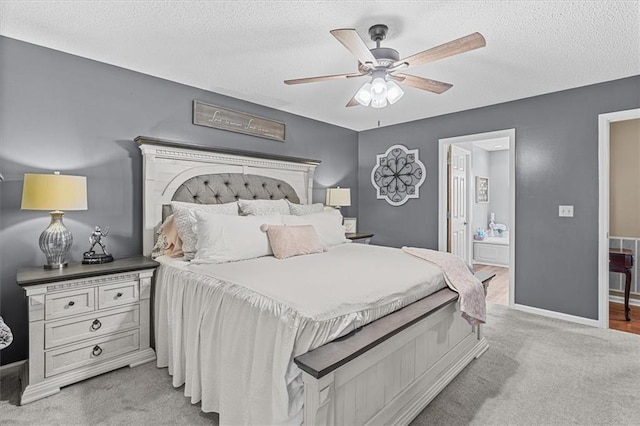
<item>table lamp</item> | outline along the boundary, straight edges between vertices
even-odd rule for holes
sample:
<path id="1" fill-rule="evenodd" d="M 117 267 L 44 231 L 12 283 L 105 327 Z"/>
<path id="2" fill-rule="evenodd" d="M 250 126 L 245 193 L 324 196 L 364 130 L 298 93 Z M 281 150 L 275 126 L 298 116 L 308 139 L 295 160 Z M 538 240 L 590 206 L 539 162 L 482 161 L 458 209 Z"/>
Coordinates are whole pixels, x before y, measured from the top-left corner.
<path id="1" fill-rule="evenodd" d="M 338 209 L 343 206 L 351 206 L 350 192 L 350 188 L 342 188 L 338 187 L 336 188 L 327 188 L 326 195 L 326 205 L 335 207 Z"/>
<path id="2" fill-rule="evenodd" d="M 24 174 L 21 210 L 50 210 L 51 220 L 48 228 L 44 230 L 39 239 L 40 248 L 45 255 L 47 262 L 44 266 L 45 269 L 57 269 L 66 267 L 65 257 L 73 242 L 72 234 L 64 224 L 62 219 L 64 214 L 63 210 L 87 210 L 87 198 L 86 177 L 79 176 L 63 175 L 56 171 L 52 174 Z"/>

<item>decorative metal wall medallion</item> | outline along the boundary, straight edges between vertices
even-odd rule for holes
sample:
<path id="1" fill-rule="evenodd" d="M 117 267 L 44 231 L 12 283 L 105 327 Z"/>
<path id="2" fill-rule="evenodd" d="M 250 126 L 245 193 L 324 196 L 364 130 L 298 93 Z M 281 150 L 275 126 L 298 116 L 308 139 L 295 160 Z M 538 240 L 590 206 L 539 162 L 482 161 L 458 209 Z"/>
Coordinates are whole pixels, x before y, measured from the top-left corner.
<path id="1" fill-rule="evenodd" d="M 392 146 L 383 154 L 376 155 L 376 164 L 371 173 L 371 180 L 373 185 L 377 192 L 377 199 L 384 199 L 390 204 L 394 206 L 399 206 L 405 203 L 411 198 L 419 198 L 419 188 L 426 178 L 426 169 L 423 163 L 419 159 L 419 154 L 418 149 L 408 149 L 405 145 L 397 144 Z"/>

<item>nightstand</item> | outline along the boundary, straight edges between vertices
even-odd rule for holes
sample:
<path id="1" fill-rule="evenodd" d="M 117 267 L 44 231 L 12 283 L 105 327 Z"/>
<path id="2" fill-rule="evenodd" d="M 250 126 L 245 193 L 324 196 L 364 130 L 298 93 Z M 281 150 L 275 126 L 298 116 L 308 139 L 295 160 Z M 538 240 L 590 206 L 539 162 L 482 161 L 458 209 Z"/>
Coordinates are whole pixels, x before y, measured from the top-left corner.
<path id="1" fill-rule="evenodd" d="M 28 301 L 29 331 L 29 359 L 23 371 L 21 405 L 55 394 L 64 386 L 128 365 L 132 367 L 154 360 L 155 352 L 150 347 L 150 300 L 152 275 L 159 263 L 142 256 L 138 256 L 98 265 L 86 265 L 71 262 L 68 267 L 49 271 L 41 267 L 30 267 L 18 269 L 17 282 L 25 291 Z"/>
<path id="2" fill-rule="evenodd" d="M 347 238 L 351 240 L 355 243 L 365 244 L 369 244 L 374 234 L 366 233 L 347 233 L 345 234 L 346 238 Z"/>

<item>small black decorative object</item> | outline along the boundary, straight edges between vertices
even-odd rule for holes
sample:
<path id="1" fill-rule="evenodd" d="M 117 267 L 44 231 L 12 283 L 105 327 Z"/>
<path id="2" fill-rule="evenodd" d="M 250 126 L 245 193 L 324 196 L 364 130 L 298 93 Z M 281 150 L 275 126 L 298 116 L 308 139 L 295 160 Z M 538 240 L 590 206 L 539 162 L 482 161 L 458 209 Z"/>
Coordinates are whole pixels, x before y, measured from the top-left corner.
<path id="1" fill-rule="evenodd" d="M 426 169 L 423 163 L 419 159 L 418 149 L 409 149 L 405 146 L 400 144 L 392 145 L 385 153 L 376 155 L 376 164 L 372 170 L 371 179 L 372 184 L 376 190 L 377 199 L 385 199 L 391 206 L 398 206 L 402 205 L 412 198 L 419 198 L 419 189 L 426 177 Z"/>
<path id="2" fill-rule="evenodd" d="M 108 226 L 104 232 L 99 226 L 95 226 L 94 230 L 89 238 L 90 247 L 89 250 L 84 253 L 82 264 L 99 264 L 113 262 L 114 260 L 113 256 L 106 251 L 106 247 L 102 240 L 102 238 L 107 236 L 110 230 Z M 99 245 L 103 252 L 104 253 L 96 253 L 93 248 L 97 245 Z"/>

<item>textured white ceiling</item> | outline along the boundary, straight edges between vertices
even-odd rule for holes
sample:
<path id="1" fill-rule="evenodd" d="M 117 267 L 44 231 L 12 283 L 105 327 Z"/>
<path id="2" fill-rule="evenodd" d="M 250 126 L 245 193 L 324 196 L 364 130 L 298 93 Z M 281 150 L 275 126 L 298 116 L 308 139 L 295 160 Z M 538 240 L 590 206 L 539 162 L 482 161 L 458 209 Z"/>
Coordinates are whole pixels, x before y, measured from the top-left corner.
<path id="1" fill-rule="evenodd" d="M 0 34 L 10 37 L 238 98 L 356 130 L 366 129 L 419 119 L 640 74 L 640 1 L 382 1 L 94 1 L 18 1 L 0 0 Z M 454 84 L 454 88 L 439 96 L 409 87 L 399 103 L 383 109 L 343 107 L 362 83 L 363 79 L 338 80 L 295 86 L 283 85 L 285 79 L 356 71 L 356 61 L 344 47 L 328 33 L 334 28 L 356 28 L 371 48 L 375 46 L 367 36 L 368 26 L 384 22 L 391 30 L 382 45 L 396 48 L 403 57 L 477 31 L 486 37 L 487 47 L 410 69 L 410 73 Z"/>

